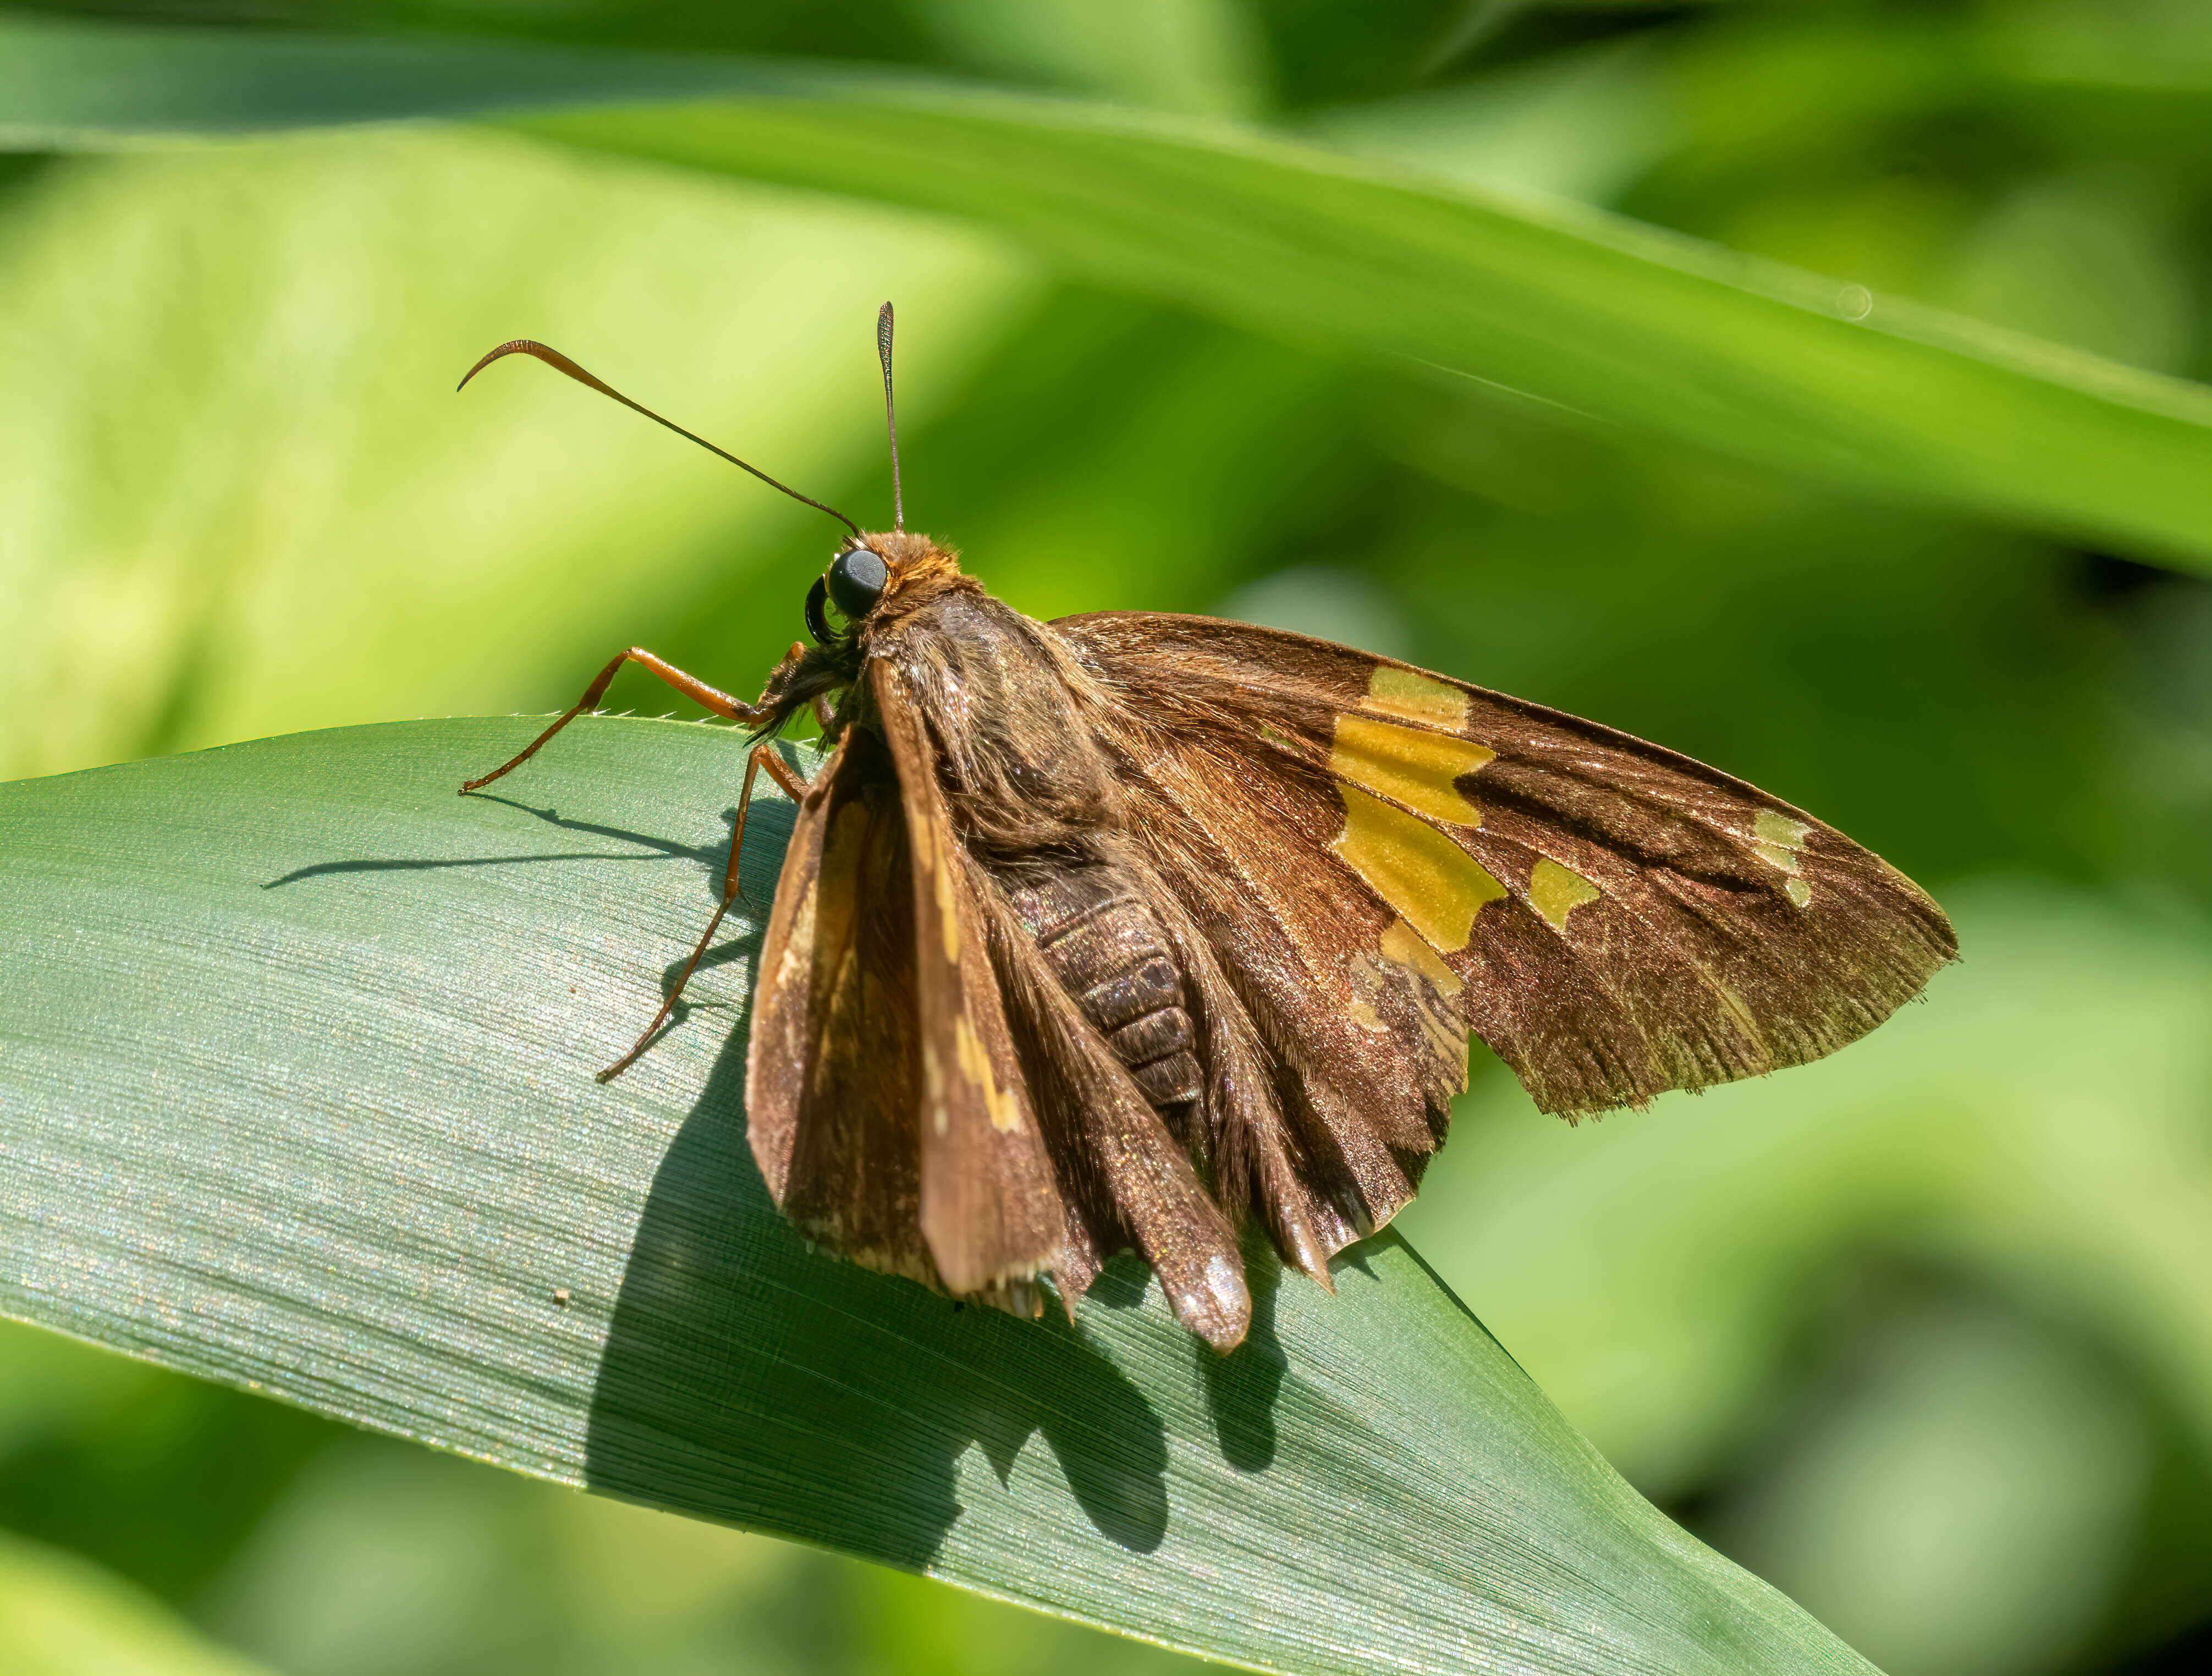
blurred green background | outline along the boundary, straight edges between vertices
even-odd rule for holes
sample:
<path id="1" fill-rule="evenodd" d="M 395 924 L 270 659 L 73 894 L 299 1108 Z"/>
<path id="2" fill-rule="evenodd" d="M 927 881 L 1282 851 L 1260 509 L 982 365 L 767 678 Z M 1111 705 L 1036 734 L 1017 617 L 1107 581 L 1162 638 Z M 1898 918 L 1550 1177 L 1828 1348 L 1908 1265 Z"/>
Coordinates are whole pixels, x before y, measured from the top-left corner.
<path id="1" fill-rule="evenodd" d="M 292 730 L 401 717 L 559 708 L 612 649 L 635 641 L 746 695 L 792 637 L 830 527 L 616 408 L 520 365 L 450 395 L 484 347 L 527 333 L 872 526 L 888 519 L 870 320 L 883 295 L 899 304 L 902 452 L 909 514 L 1022 610 L 1203 610 L 1328 635 L 1613 723 L 1740 773 L 1878 847 L 1954 910 L 1968 959 L 1875 1038 L 1820 1066 L 1567 1131 L 1485 1066 L 1406 1229 L 1448 1281 L 1613 1461 L 1690 1528 L 1786 1590 L 1895 1676 L 2200 1671 L 2212 1649 L 2212 585 L 2118 553 L 1766 474 L 1589 423 L 1532 400 L 1067 284 L 1002 239 L 924 216 L 583 155 L 486 130 L 415 128 L 92 157 L 0 157 L 0 776 L 33 775 Z M 806 9 L 625 0 L 148 0 L 70 9 L 161 21 L 534 36 L 569 44 L 875 58 L 1271 124 L 1503 192 L 1571 198 L 2165 373 L 2212 372 L 2212 17 L 2200 0 L 2071 4 L 1443 3 L 1443 0 L 848 0 Z M 11 1327 L 1 1334 L 0 1667 L 358 1673 L 1160 1672 L 1190 1661 L 856 1564 L 534 1485 Z M 629 676 L 610 702 L 665 709 L 664 689 Z"/>

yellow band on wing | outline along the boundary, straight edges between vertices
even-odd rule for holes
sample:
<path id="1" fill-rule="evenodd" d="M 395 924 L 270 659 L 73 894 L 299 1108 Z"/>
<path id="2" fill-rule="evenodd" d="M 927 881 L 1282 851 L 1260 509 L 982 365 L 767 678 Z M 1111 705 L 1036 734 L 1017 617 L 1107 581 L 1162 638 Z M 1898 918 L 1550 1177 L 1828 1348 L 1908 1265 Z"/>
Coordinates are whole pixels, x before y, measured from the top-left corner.
<path id="1" fill-rule="evenodd" d="M 1330 772 L 1338 778 L 1395 800 L 1430 818 L 1455 824 L 1480 825 L 1480 808 L 1458 789 L 1455 781 L 1494 760 L 1496 753 L 1485 746 L 1450 736 L 1421 731 L 1365 716 L 1343 715 L 1337 719 L 1329 762 Z"/>
<path id="2" fill-rule="evenodd" d="M 1346 809 L 1346 829 L 1331 844 L 1350 866 L 1437 950 L 1449 952 L 1466 947 L 1474 919 L 1485 903 L 1505 896 L 1504 886 L 1449 838 L 1416 817 L 1346 784 L 1338 788 Z"/>
<path id="3" fill-rule="evenodd" d="M 956 1019 L 956 1048 L 960 1070 L 968 1081 L 980 1090 L 989 1120 L 994 1128 L 1006 1133 L 1020 1127 L 1020 1114 L 1012 1090 L 1001 1090 L 996 1083 L 988 1051 L 965 1013 Z"/>

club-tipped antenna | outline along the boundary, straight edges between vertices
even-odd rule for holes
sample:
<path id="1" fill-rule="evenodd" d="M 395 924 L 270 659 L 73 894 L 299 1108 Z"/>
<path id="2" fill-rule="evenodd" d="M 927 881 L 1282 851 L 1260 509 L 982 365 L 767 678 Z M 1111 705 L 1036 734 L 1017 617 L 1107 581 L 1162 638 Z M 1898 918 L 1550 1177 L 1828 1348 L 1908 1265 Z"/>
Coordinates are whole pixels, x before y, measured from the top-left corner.
<path id="1" fill-rule="evenodd" d="M 837 519 L 857 536 L 861 533 L 859 525 L 842 513 L 787 486 L 746 462 L 621 393 L 558 351 L 534 340 L 512 340 L 489 351 L 469 371 L 457 386 L 457 392 L 489 364 L 513 353 L 530 355 L 571 378 L 702 446 L 783 494 Z"/>
<path id="2" fill-rule="evenodd" d="M 900 483 L 892 378 L 892 361 L 894 317 L 892 304 L 887 300 L 879 309 L 878 329 L 878 352 L 883 371 L 893 481 L 895 511 L 895 530 L 903 531 L 902 495 Z"/>

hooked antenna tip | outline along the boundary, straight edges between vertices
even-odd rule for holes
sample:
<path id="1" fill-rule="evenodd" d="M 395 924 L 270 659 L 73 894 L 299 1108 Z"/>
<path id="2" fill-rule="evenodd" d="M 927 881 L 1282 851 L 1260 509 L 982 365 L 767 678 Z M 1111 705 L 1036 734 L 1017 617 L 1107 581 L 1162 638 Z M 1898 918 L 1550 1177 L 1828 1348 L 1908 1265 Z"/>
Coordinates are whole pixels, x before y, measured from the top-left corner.
<path id="1" fill-rule="evenodd" d="M 499 359 L 514 353 L 529 353 L 542 357 L 554 356 L 553 364 L 558 365 L 566 357 L 557 357 L 557 352 L 550 351 L 547 347 L 532 340 L 511 340 L 495 348 L 478 359 L 456 386 L 457 394 L 483 369 Z"/>
<path id="2" fill-rule="evenodd" d="M 886 300 L 879 308 L 878 327 L 878 352 L 884 376 L 887 428 L 890 449 L 895 506 L 895 530 L 903 531 L 902 494 L 900 479 L 892 382 L 892 359 L 894 325 L 894 313 L 891 302 Z"/>

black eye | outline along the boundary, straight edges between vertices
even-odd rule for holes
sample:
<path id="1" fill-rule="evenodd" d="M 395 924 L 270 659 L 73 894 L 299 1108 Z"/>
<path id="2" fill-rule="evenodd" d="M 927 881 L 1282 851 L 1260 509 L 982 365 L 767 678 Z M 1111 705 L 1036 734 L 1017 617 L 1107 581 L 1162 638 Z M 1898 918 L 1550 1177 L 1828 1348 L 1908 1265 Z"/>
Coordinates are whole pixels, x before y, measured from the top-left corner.
<path id="1" fill-rule="evenodd" d="M 878 603 L 888 582 L 887 567 L 880 556 L 867 547 L 854 547 L 837 555 L 825 577 L 830 598 L 848 619 L 858 619 L 867 615 Z"/>

